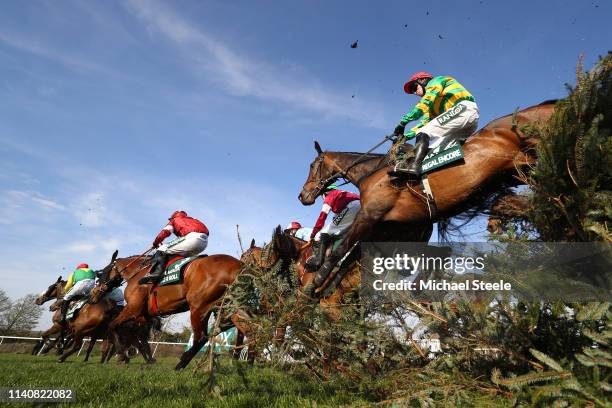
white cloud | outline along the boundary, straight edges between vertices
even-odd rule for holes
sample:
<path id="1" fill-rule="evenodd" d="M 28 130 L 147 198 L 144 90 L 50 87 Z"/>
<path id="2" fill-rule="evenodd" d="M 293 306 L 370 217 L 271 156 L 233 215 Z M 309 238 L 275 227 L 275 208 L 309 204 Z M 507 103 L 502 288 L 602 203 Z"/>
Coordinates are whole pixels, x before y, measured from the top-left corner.
<path id="1" fill-rule="evenodd" d="M 27 220 L 39 222 L 48 219 L 49 214 L 59 211 L 63 211 L 67 208 L 62 204 L 55 200 L 45 196 L 37 191 L 21 190 L 6 190 L 0 192 L 0 224 L 11 225 L 17 225 Z"/>
<path id="2" fill-rule="evenodd" d="M 60 51 L 54 48 L 48 43 L 42 44 L 35 40 L 18 35 L 5 32 L 0 32 L 0 42 L 13 48 L 30 53 L 37 56 L 51 60 L 78 71 L 93 71 L 108 74 L 108 70 L 88 60 L 68 54 L 64 51 Z"/>
<path id="3" fill-rule="evenodd" d="M 97 247 L 98 246 L 94 244 L 88 241 L 89 242 L 75 242 L 71 243 L 64 247 L 65 252 L 90 252 L 94 251 Z"/>
<path id="4" fill-rule="evenodd" d="M 207 74 L 209 80 L 211 76 L 229 92 L 241 96 L 250 96 L 279 103 L 288 104 L 294 108 L 310 110 L 326 116 L 347 118 L 372 127 L 383 128 L 389 121 L 385 120 L 382 107 L 369 103 L 354 100 L 347 104 L 345 96 L 325 88 L 315 79 L 305 74 L 299 75 L 293 69 L 291 74 L 277 66 L 247 58 L 180 17 L 167 6 L 156 1 L 142 0 L 129 0 L 128 9 L 131 13 L 144 22 L 151 33 L 158 33 L 175 44 L 183 53 L 185 58 L 190 60 L 189 67 L 196 67 Z"/>

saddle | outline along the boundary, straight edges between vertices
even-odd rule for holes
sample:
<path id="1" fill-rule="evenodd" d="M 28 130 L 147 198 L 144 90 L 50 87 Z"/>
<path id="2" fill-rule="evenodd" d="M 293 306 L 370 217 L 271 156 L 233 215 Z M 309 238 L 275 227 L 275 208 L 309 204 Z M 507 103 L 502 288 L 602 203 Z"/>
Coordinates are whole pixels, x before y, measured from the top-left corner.
<path id="1" fill-rule="evenodd" d="M 88 297 L 85 297 L 71 301 L 71 303 L 66 313 L 66 319 L 67 321 L 72 320 L 77 317 L 78 313 L 84 306 L 84 305 L 88 303 Z"/>
<path id="2" fill-rule="evenodd" d="M 178 255 L 172 258 L 167 262 L 162 279 L 155 286 L 163 286 L 175 284 L 182 283 L 183 279 L 183 275 L 184 271 L 189 264 L 196 259 L 207 256 L 209 255 L 201 255 L 193 257 L 186 257 Z"/>
<path id="3" fill-rule="evenodd" d="M 469 136 L 459 135 L 461 136 L 450 136 L 444 139 L 437 147 L 429 149 L 422 163 L 422 175 L 427 174 L 463 159 L 464 156 L 462 146 Z M 399 155 L 403 156 L 408 160 L 414 158 L 414 146 L 409 144 L 399 143 L 393 146 L 388 155 L 387 164 L 393 167 Z"/>

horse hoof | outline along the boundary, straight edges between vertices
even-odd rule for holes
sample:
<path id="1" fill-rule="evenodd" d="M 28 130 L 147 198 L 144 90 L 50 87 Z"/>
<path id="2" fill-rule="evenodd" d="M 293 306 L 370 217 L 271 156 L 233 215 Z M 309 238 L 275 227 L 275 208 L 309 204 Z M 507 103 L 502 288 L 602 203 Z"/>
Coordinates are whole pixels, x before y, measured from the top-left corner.
<path id="1" fill-rule="evenodd" d="M 148 364 L 154 364 L 156 363 L 156 359 L 154 358 L 152 358 L 148 360 L 147 363 Z"/>

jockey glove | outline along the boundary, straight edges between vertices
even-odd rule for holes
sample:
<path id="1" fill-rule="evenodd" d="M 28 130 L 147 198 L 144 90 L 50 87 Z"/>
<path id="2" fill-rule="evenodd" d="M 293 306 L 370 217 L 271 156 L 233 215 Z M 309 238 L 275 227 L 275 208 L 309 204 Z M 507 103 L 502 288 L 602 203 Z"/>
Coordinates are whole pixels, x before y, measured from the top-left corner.
<path id="1" fill-rule="evenodd" d="M 405 126 L 400 124 L 400 125 L 397 126 L 394 131 L 394 135 L 398 136 L 403 135 L 405 128 Z"/>

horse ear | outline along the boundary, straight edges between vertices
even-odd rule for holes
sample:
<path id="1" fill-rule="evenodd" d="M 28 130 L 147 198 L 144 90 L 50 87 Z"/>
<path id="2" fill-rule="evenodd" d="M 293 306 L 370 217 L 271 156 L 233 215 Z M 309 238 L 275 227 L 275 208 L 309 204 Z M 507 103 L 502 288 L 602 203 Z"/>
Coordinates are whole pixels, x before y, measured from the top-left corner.
<path id="1" fill-rule="evenodd" d="M 56 283 L 57 283 L 61 282 L 62 278 L 62 276 L 60 275 L 57 280 Z"/>
<path id="2" fill-rule="evenodd" d="M 316 150 L 319 155 L 323 153 L 323 152 L 318 142 L 319 141 L 315 141 L 314 143 L 315 147 Z"/>
<path id="3" fill-rule="evenodd" d="M 115 250 L 115 251 L 112 256 L 111 263 L 115 261 L 118 255 L 118 250 Z"/>
<path id="4" fill-rule="evenodd" d="M 283 234 L 282 233 L 282 229 L 281 225 L 277 225 L 274 232 L 276 236 L 277 235 Z"/>
<path id="5" fill-rule="evenodd" d="M 255 247 L 255 241 L 254 237 L 251 241 L 250 246 L 251 249 Z"/>

